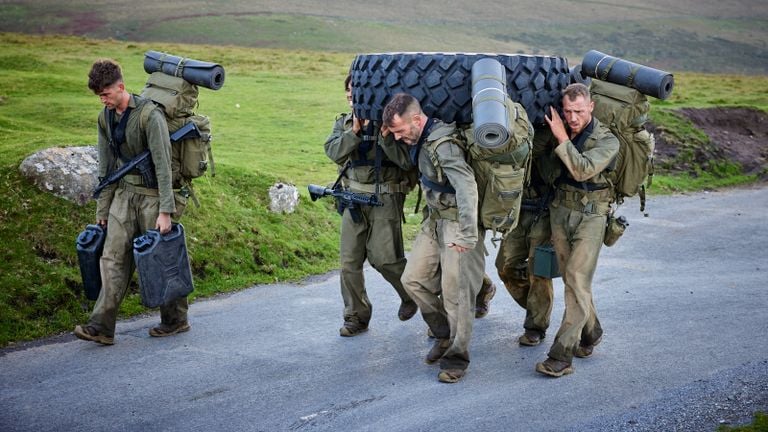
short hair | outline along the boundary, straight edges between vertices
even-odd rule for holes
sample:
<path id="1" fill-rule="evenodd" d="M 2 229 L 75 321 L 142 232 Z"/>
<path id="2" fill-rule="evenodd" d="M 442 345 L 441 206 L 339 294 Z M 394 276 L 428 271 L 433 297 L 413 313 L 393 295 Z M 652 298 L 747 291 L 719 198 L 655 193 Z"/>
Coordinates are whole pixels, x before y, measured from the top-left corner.
<path id="1" fill-rule="evenodd" d="M 104 89 L 117 83 L 123 81 L 122 71 L 120 66 L 116 61 L 109 59 L 101 59 L 94 62 L 88 75 L 89 77 L 88 86 L 94 93 L 98 94 Z"/>
<path id="2" fill-rule="evenodd" d="M 382 120 L 385 125 L 391 125 L 395 115 L 402 117 L 407 113 L 411 112 L 416 113 L 421 113 L 421 106 L 418 100 L 411 95 L 404 93 L 396 93 L 386 105 L 383 110 Z"/>
<path id="3" fill-rule="evenodd" d="M 567 86 L 562 92 L 563 98 L 567 97 L 571 101 L 573 101 L 580 96 L 584 97 L 587 102 L 591 100 L 589 88 L 585 85 L 581 83 L 574 83 Z"/>
<path id="4" fill-rule="evenodd" d="M 352 77 L 350 73 L 345 79 L 344 82 L 344 89 L 345 91 L 349 88 L 351 87 L 351 83 Z"/>

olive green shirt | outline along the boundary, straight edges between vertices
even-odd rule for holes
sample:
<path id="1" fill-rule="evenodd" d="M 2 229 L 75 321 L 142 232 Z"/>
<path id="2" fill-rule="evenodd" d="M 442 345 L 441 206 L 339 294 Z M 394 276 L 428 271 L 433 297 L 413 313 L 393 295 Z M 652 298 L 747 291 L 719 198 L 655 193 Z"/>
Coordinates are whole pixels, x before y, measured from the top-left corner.
<path id="1" fill-rule="evenodd" d="M 598 119 L 593 117 L 593 124 L 591 133 L 584 143 L 581 153 L 569 139 L 555 147 L 554 152 L 568 171 L 568 176 L 578 182 L 583 182 L 598 185 L 609 185 L 603 173 L 611 165 L 619 151 L 619 141 L 610 131 L 607 127 L 601 124 Z M 563 185 L 567 188 L 571 185 Z"/>
<path id="2" fill-rule="evenodd" d="M 453 242 L 463 247 L 474 248 L 478 240 L 478 192 L 474 172 L 466 160 L 465 146 L 464 139 L 453 123 L 447 124 L 435 119 L 431 129 L 419 152 L 418 164 L 421 175 L 430 181 L 441 185 L 447 182 L 455 189 L 455 193 L 441 192 L 423 184 L 426 203 L 431 211 L 435 211 L 439 214 L 454 214 L 459 226 L 458 236 Z"/>
<path id="3" fill-rule="evenodd" d="M 125 128 L 125 141 L 121 148 L 122 156 L 131 159 L 149 147 L 157 178 L 159 202 L 159 212 L 166 213 L 175 213 L 175 204 L 172 186 L 171 147 L 169 134 L 164 114 L 159 108 L 153 105 L 143 106 L 150 101 L 132 94 L 128 106 L 132 108 Z M 108 118 L 106 110 L 102 110 L 98 122 L 98 145 L 99 165 L 98 174 L 100 178 L 106 176 L 112 171 L 124 164 L 114 153 L 110 146 L 110 130 L 107 126 Z M 108 219 L 110 207 L 115 190 L 120 183 L 116 183 L 104 189 L 97 200 L 97 220 L 104 220 Z M 141 124 L 141 113 L 143 109 L 151 109 L 146 124 Z M 113 129 L 119 121 L 121 116 L 115 113 Z"/>
<path id="4" fill-rule="evenodd" d="M 326 141 L 324 147 L 326 155 L 338 165 L 343 166 L 349 161 L 357 161 L 364 158 L 374 162 L 376 156 L 376 146 L 372 146 L 363 156 L 360 151 L 360 145 L 362 141 L 362 136 L 354 133 L 352 129 L 353 114 L 349 113 L 340 115 L 336 120 L 332 132 Z M 382 166 L 379 175 L 380 183 L 392 183 L 399 184 L 405 180 L 404 171 L 411 169 L 412 165 L 408 156 L 408 150 L 406 146 L 395 141 L 391 134 L 386 137 L 381 137 L 377 129 L 375 132 L 378 136 L 378 144 L 382 149 L 383 153 L 382 162 L 391 161 L 395 166 Z M 376 180 L 375 167 L 372 162 L 368 165 L 352 166 L 344 173 L 347 179 L 364 184 L 374 184 Z"/>

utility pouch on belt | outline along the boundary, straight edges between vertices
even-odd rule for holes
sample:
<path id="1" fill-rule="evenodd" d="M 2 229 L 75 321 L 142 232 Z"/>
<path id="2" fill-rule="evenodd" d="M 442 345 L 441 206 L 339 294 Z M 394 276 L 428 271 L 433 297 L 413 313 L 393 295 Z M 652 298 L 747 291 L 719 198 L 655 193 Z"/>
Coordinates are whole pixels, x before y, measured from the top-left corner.
<path id="1" fill-rule="evenodd" d="M 83 282 L 85 297 L 90 300 L 97 300 L 100 292 L 102 283 L 100 271 L 100 258 L 102 255 L 106 235 L 106 231 L 100 225 L 94 224 L 88 224 L 84 231 L 79 234 L 76 240 L 76 247 L 80 270 Z"/>
<path id="2" fill-rule="evenodd" d="M 163 235 L 157 230 L 149 230 L 143 235 L 134 240 L 134 257 L 139 276 L 142 304 L 151 308 L 166 304 L 173 300 L 186 296 L 193 291 L 193 283 L 190 264 L 188 256 L 183 227 L 180 223 L 173 223 L 171 231 Z"/>
<path id="3" fill-rule="evenodd" d="M 624 216 L 616 217 L 612 215 L 608 217 L 603 242 L 605 245 L 609 247 L 615 244 L 623 234 L 626 228 L 629 224 Z"/>
<path id="4" fill-rule="evenodd" d="M 555 252 L 553 246 L 536 246 L 534 254 L 534 267 L 533 272 L 535 276 L 553 279 L 561 276 Z"/>

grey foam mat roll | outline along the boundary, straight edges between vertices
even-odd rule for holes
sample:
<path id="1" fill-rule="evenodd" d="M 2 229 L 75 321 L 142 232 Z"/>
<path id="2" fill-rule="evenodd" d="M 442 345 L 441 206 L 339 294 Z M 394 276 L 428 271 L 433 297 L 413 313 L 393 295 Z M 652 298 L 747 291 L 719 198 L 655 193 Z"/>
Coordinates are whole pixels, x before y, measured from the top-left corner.
<path id="1" fill-rule="evenodd" d="M 506 88 L 506 76 L 505 69 L 500 62 L 493 58 L 484 58 L 475 62 L 472 66 L 472 108 L 474 135 L 475 142 L 484 147 L 493 148 L 503 145 L 510 138 L 509 125 L 509 117 L 505 101 L 507 97 Z"/>

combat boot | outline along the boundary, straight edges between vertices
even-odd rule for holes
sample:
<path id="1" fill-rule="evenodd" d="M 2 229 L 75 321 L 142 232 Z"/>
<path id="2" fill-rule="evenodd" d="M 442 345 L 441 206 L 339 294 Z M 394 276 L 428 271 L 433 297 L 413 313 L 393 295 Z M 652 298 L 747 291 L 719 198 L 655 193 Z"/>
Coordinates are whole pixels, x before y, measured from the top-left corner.
<path id="1" fill-rule="evenodd" d="M 187 321 L 186 321 L 171 325 L 163 323 L 157 326 L 151 328 L 148 332 L 150 336 L 155 337 L 164 337 L 174 335 L 180 333 L 189 331 L 191 327 Z"/>
<path id="2" fill-rule="evenodd" d="M 440 360 L 451 345 L 450 339 L 436 339 L 432 347 L 427 355 L 425 359 L 425 363 L 429 364 L 433 364 Z"/>
<path id="3" fill-rule="evenodd" d="M 481 289 L 476 298 L 475 317 L 478 318 L 483 318 L 488 314 L 490 306 L 490 300 L 494 297 L 496 292 L 496 288 L 495 284 L 491 282 L 491 283 L 487 285 L 484 283 Z"/>
<path id="4" fill-rule="evenodd" d="M 585 345 L 580 345 L 574 350 L 573 354 L 575 357 L 584 358 L 590 357 L 593 353 L 594 347 L 598 345 L 601 341 L 602 337 L 601 337 L 591 344 Z"/>
<path id="5" fill-rule="evenodd" d="M 355 336 L 368 330 L 368 324 L 362 324 L 356 316 L 345 319 L 344 325 L 339 329 L 340 336 L 345 337 L 350 337 Z"/>
<path id="6" fill-rule="evenodd" d="M 561 377 L 561 376 L 573 373 L 574 370 L 571 364 L 567 362 L 557 360 L 548 356 L 548 359 L 542 362 L 536 364 L 536 371 L 549 376 L 556 377 Z"/>
<path id="7" fill-rule="evenodd" d="M 445 383 L 455 383 L 461 380 L 465 375 L 467 371 L 460 369 L 444 369 L 439 372 L 438 377 L 438 381 Z"/>
<path id="8" fill-rule="evenodd" d="M 415 315 L 418 310 L 418 305 L 412 300 L 402 302 L 399 308 L 398 313 L 398 318 L 402 321 L 407 321 Z"/>
<path id="9" fill-rule="evenodd" d="M 536 346 L 540 344 L 542 339 L 546 336 L 544 334 L 538 331 L 534 330 L 526 329 L 523 335 L 520 336 L 518 340 L 519 344 L 525 346 Z"/>
<path id="10" fill-rule="evenodd" d="M 98 331 L 95 327 L 88 325 L 83 326 L 77 325 L 74 330 L 74 335 L 78 338 L 83 340 L 92 341 L 104 345 L 114 345 L 114 337 L 103 334 Z"/>

